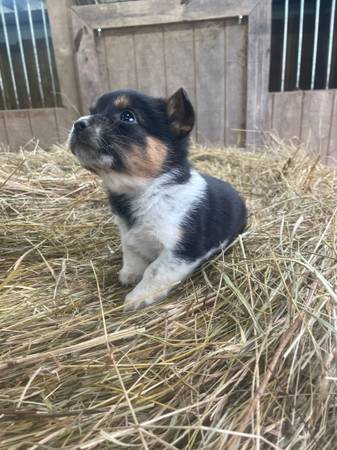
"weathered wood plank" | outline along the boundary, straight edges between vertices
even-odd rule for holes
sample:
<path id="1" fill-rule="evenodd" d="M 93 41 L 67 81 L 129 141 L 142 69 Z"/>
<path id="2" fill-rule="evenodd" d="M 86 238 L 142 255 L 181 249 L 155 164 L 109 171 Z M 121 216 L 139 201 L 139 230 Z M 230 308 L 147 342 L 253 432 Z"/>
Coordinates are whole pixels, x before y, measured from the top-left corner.
<path id="1" fill-rule="evenodd" d="M 224 21 L 207 21 L 194 24 L 195 50 L 196 90 L 196 99 L 198 119 L 197 128 L 197 139 L 199 143 L 224 145 L 224 140 L 224 51 L 225 47 L 224 38 Z"/>
<path id="2" fill-rule="evenodd" d="M 271 36 L 271 0 L 261 0 L 248 17 L 248 51 L 247 74 L 247 127 L 246 144 L 255 146 L 260 144 L 262 140 L 262 131 L 266 129 L 267 119 L 268 97 L 269 73 L 270 40 Z"/>
<path id="3" fill-rule="evenodd" d="M 80 109 L 82 114 L 86 114 L 94 99 L 103 91 L 100 78 L 100 74 L 98 68 L 98 59 L 94 32 L 76 13 L 72 12 L 72 18 L 76 64 L 79 83 L 80 99 L 81 108 Z"/>
<path id="4" fill-rule="evenodd" d="M 45 149 L 50 147 L 55 144 L 59 141 L 58 134 L 58 130 L 55 111 L 53 108 L 48 109 L 35 109 L 29 110 L 29 115 L 34 139 L 39 142 L 39 146 Z"/>
<path id="5" fill-rule="evenodd" d="M 246 113 L 246 86 L 247 81 L 246 77 L 247 71 L 246 51 L 247 41 L 247 24 L 240 25 L 236 19 L 227 19 L 225 22 L 225 144 L 228 146 L 234 145 L 243 146 L 245 141 Z"/>
<path id="6" fill-rule="evenodd" d="M 337 166 L 337 90 L 330 90 L 331 95 L 333 95 L 333 110 L 331 118 L 330 129 L 330 136 L 328 152 L 327 159 L 327 164 Z"/>
<path id="7" fill-rule="evenodd" d="M 135 49 L 136 69 L 137 73 L 138 89 L 146 94 L 156 96 L 165 96 L 166 91 L 165 74 L 164 49 L 163 36 L 162 27 L 152 26 L 154 27 L 145 27 L 135 31 L 134 38 Z"/>
<path id="8" fill-rule="evenodd" d="M 105 45 L 106 49 L 106 64 L 108 76 L 108 85 L 110 90 L 123 89 L 137 89 L 137 79 L 134 44 L 133 31 L 129 29 L 125 30 L 113 30 L 104 32 Z M 146 52 L 146 48 L 142 50 L 142 52 Z"/>
<path id="9" fill-rule="evenodd" d="M 1 111 L 0 114 L 0 146 L 8 146 L 8 138 L 7 134 L 6 125 L 4 119 L 4 115 Z"/>
<path id="10" fill-rule="evenodd" d="M 293 91 L 291 92 L 286 92 L 274 93 L 274 105 L 272 127 L 281 138 L 286 140 L 288 139 L 299 138 L 301 134 L 301 119 L 302 111 L 303 91 Z"/>
<path id="11" fill-rule="evenodd" d="M 103 5 L 74 6 L 72 9 L 93 29 L 99 29 L 129 27 L 133 26 L 163 24 L 190 21 L 235 17 L 240 15 L 244 16 L 249 14 L 257 4 L 258 0 L 196 0 L 183 2 L 180 0 L 167 0 L 163 1 L 153 0 L 141 0 L 136 2 L 125 2 Z"/>
<path id="12" fill-rule="evenodd" d="M 58 138 L 57 142 L 63 144 L 67 141 L 70 129 L 71 129 L 73 122 L 69 116 L 64 112 L 66 112 L 65 108 L 55 108 L 56 121 L 57 123 Z"/>
<path id="13" fill-rule="evenodd" d="M 267 132 L 272 132 L 273 130 L 273 114 L 274 102 L 274 93 L 269 93 L 268 98 L 267 114 L 266 129 Z"/>
<path id="14" fill-rule="evenodd" d="M 110 88 L 109 83 L 109 75 L 107 57 L 106 36 L 106 32 L 101 32 L 96 40 L 96 48 L 98 63 L 99 76 L 101 81 L 101 87 L 103 92 L 107 92 Z"/>
<path id="15" fill-rule="evenodd" d="M 4 114 L 5 124 L 9 141 L 9 145 L 11 150 L 17 150 L 21 147 L 26 145 L 32 138 L 32 133 L 29 116 L 29 110 L 11 110 L 9 111 L 5 111 Z"/>
<path id="16" fill-rule="evenodd" d="M 195 91 L 194 55 L 193 32 L 193 26 L 190 24 L 173 24 L 164 26 L 164 47 L 165 65 L 167 85 L 167 95 L 171 95 L 177 90 L 182 87 L 186 90 L 193 105 L 196 106 Z M 192 137 L 196 138 L 195 127 L 192 132 Z"/>
<path id="17" fill-rule="evenodd" d="M 76 71 L 73 47 L 70 12 L 70 7 L 73 0 L 47 0 L 48 14 L 50 24 L 58 76 L 59 77 L 62 103 L 65 107 L 63 112 L 67 117 L 67 121 L 70 122 L 79 115 L 78 112 L 80 99 L 78 93 L 78 87 L 76 77 Z"/>
<path id="18" fill-rule="evenodd" d="M 326 161 L 328 152 L 330 133 L 331 116 L 333 107 L 333 96 L 329 90 L 318 90 L 314 91 L 304 91 L 301 133 L 301 139 L 307 146 L 308 150 L 314 154 L 320 154 L 323 161 Z"/>

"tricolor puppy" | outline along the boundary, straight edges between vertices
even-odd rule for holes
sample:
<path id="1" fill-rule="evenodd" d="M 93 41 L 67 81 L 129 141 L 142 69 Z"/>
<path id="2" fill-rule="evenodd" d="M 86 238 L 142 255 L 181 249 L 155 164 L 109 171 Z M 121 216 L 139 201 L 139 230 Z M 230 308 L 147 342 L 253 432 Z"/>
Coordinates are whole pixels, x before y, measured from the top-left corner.
<path id="1" fill-rule="evenodd" d="M 217 251 L 225 248 L 244 229 L 246 221 L 246 209 L 243 201 L 231 185 L 218 179 L 200 173 L 192 167 L 188 160 L 188 146 L 189 136 L 194 124 L 195 117 L 192 105 L 183 89 L 179 90 L 168 99 L 150 97 L 134 91 L 125 90 L 106 93 L 97 99 L 88 116 L 82 117 L 74 123 L 69 140 L 71 150 L 85 168 L 95 173 L 103 180 L 113 212 L 116 216 L 121 235 L 123 254 L 123 265 L 118 277 L 123 285 L 137 284 L 125 298 L 125 310 L 132 310 L 152 304 L 165 298 L 171 288 L 185 278 L 204 261 Z"/>

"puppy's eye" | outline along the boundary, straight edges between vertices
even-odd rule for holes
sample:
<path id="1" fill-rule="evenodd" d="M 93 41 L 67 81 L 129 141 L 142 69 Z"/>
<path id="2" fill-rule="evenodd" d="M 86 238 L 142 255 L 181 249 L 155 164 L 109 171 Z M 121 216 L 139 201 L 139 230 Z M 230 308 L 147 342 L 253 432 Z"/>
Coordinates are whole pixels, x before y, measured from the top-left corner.
<path id="1" fill-rule="evenodd" d="M 120 113 L 120 120 L 124 122 L 133 123 L 137 122 L 136 121 L 136 118 L 134 114 L 130 111 L 129 110 L 125 110 Z"/>

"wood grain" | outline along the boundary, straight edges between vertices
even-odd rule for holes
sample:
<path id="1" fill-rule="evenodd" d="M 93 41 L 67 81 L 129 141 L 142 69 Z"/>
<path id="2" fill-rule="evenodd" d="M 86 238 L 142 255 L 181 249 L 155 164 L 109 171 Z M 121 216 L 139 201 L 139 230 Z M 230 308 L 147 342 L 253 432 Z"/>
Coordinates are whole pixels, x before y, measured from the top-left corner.
<path id="1" fill-rule="evenodd" d="M 128 30 L 121 29 L 123 30 L 111 30 L 104 33 L 106 53 L 106 60 L 105 64 L 107 68 L 108 80 L 108 85 L 110 90 L 123 89 L 138 89 L 134 43 L 133 30 L 127 29 Z"/>
<path id="2" fill-rule="evenodd" d="M 29 110 L 30 120 L 34 139 L 39 142 L 39 146 L 45 149 L 50 147 L 59 141 L 58 130 L 55 112 L 56 111 L 52 108 L 48 109 L 35 109 Z"/>
<path id="3" fill-rule="evenodd" d="M 166 95 L 170 95 L 180 88 L 183 87 L 186 91 L 195 109 L 196 109 L 195 81 L 194 64 L 193 24 L 185 24 L 180 24 L 164 25 L 164 52 L 166 76 Z M 197 126 L 195 126 L 192 132 L 192 138 L 196 137 L 196 131 Z"/>
<path id="4" fill-rule="evenodd" d="M 204 144 L 208 144 L 224 145 L 224 54 L 225 47 L 224 38 L 224 21 L 207 21 L 196 23 L 194 32 L 195 42 L 195 59 L 196 81 L 196 98 L 198 118 L 197 135 L 197 141 Z"/>
<path id="5" fill-rule="evenodd" d="M 127 27 L 146 25 L 162 24 L 223 18 L 236 17 L 240 15 L 244 16 L 249 14 L 257 4 L 259 0 L 195 0 L 182 3 L 181 0 L 167 0 L 163 1 L 153 0 L 142 0 L 135 2 L 124 2 L 111 4 L 101 5 L 73 6 L 73 10 L 93 29 L 99 29 Z"/>
<path id="6" fill-rule="evenodd" d="M 163 33 L 161 26 L 153 26 L 137 29 L 134 34 L 135 55 L 138 85 L 138 89 L 146 94 L 161 97 L 165 96 L 166 92 L 164 52 Z"/>
<path id="7" fill-rule="evenodd" d="M 306 145 L 309 151 L 315 155 L 320 154 L 323 161 L 327 160 L 329 145 L 331 120 L 331 116 L 333 109 L 333 97 L 329 90 L 317 90 L 315 91 L 304 91 L 302 120 L 301 131 L 301 139 Z"/>
<path id="8" fill-rule="evenodd" d="M 225 22 L 225 112 L 225 145 L 230 146 L 243 146 L 245 142 L 246 114 L 246 88 L 247 60 L 246 56 L 247 40 L 247 24 L 239 24 L 237 19 L 227 19 Z"/>
<path id="9" fill-rule="evenodd" d="M 246 141 L 247 145 L 256 146 L 261 144 L 263 136 L 263 131 L 267 128 L 268 99 L 270 46 L 271 26 L 271 0 L 261 0 L 253 10 L 248 18 L 248 50 L 247 73 L 247 130 Z"/>
<path id="10" fill-rule="evenodd" d="M 5 125 L 4 114 L 3 112 L 0 112 L 0 146 L 8 146 L 9 143 L 8 140 L 7 130 Z"/>
<path id="11" fill-rule="evenodd" d="M 86 114 L 90 106 L 96 97 L 102 93 L 103 89 L 101 84 L 100 75 L 98 68 L 98 57 L 96 49 L 96 39 L 93 31 L 74 11 L 72 14 L 72 19 L 74 42 L 76 63 L 79 85 L 81 113 Z"/>
<path id="12" fill-rule="evenodd" d="M 286 140 L 300 137 L 301 133 L 301 121 L 302 111 L 303 91 L 291 91 L 293 92 L 273 93 L 274 101 L 274 108 L 272 122 L 272 129 L 274 129 L 281 138 Z"/>
<path id="13" fill-rule="evenodd" d="M 27 144 L 33 137 L 30 123 L 29 114 L 28 110 L 13 110 L 4 112 L 5 126 L 6 126 L 10 149 L 14 151 Z"/>

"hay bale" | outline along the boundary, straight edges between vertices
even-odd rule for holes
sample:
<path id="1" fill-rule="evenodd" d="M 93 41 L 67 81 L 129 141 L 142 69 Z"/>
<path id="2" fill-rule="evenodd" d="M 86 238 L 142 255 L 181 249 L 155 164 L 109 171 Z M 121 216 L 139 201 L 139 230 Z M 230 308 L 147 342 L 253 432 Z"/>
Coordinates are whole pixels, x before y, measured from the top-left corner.
<path id="1" fill-rule="evenodd" d="M 337 271 L 336 232 L 337 174 L 301 152 L 292 152 L 279 146 L 264 153 L 254 154 L 232 149 L 195 149 L 191 157 L 197 167 L 232 182 L 247 199 L 250 211 L 249 228 L 230 250 L 206 264 L 172 294 L 166 303 L 132 314 L 122 314 L 122 304 L 126 291 L 118 284 L 117 273 L 121 264 L 120 242 L 103 191 L 94 177 L 82 170 L 65 149 L 16 154 L 0 153 L 0 267 L 0 349 L 0 417 L 2 422 L 0 445 L 3 449 L 51 448 L 102 449 L 134 448 L 151 449 L 253 449 L 264 448 L 313 449 L 334 448 L 337 436 L 336 406 L 337 310 L 336 275 Z"/>

